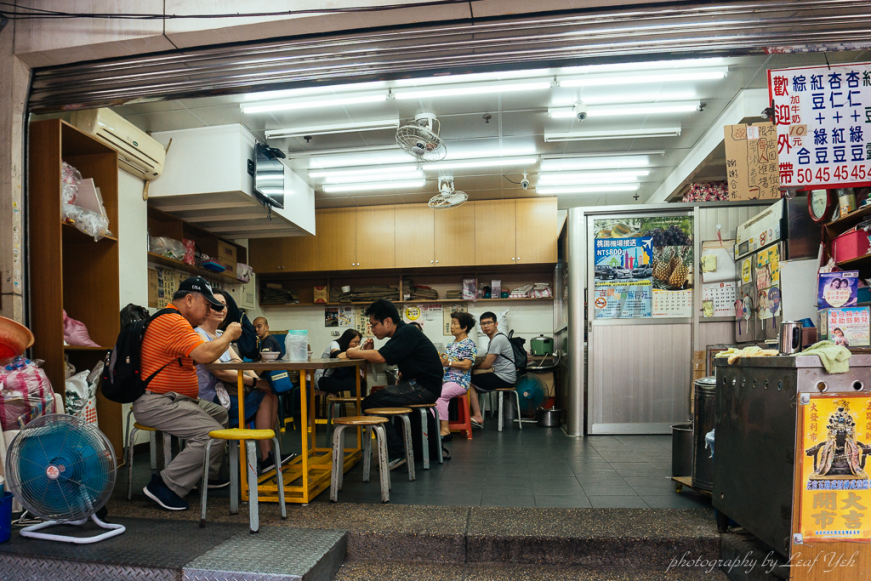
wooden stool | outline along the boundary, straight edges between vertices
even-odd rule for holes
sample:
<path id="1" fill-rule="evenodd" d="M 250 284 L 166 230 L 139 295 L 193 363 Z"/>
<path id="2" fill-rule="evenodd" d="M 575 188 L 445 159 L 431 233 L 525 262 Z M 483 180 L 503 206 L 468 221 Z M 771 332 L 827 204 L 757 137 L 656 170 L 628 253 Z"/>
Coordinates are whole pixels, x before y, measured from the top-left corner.
<path id="1" fill-rule="evenodd" d="M 129 437 L 127 451 L 127 475 L 128 479 L 127 488 L 127 501 L 131 500 L 132 496 L 133 461 L 135 436 L 138 431 L 145 431 L 149 432 L 150 443 L 151 469 L 156 471 L 157 467 L 157 456 L 155 436 L 157 431 L 156 429 L 134 422 L 133 427 L 129 433 Z M 171 461 L 171 435 L 164 431 L 163 436 L 164 462 L 164 470 Z"/>
<path id="2" fill-rule="evenodd" d="M 342 406 L 343 404 L 352 403 L 356 404 L 356 397 L 341 397 L 332 395 L 327 398 L 328 405 L 327 416 L 328 442 L 332 441 L 333 421 L 336 416 L 334 411 L 337 406 Z"/>
<path id="3" fill-rule="evenodd" d="M 513 393 L 516 401 L 517 417 L 519 427 L 522 431 L 522 421 L 519 400 L 519 395 L 517 391 L 514 387 L 509 388 L 498 388 L 493 391 L 498 393 L 498 431 L 502 432 L 503 426 L 503 393 L 508 392 Z"/>
<path id="4" fill-rule="evenodd" d="M 454 422 L 449 422 L 449 429 L 453 432 L 465 432 L 467 439 L 473 439 L 471 424 L 470 404 L 468 391 L 459 398 L 455 398 L 460 400 L 458 407 L 458 420 Z"/>
<path id="5" fill-rule="evenodd" d="M 363 441 L 363 481 L 368 483 L 370 476 L 372 429 L 375 432 L 379 448 L 379 468 L 382 503 L 389 502 L 390 478 L 389 461 L 386 443 L 386 436 L 383 425 L 389 421 L 387 418 L 374 416 L 353 416 L 335 419 L 336 428 L 333 434 L 330 501 L 338 502 L 338 492 L 341 488 L 343 483 L 344 446 L 343 441 L 344 430 L 349 426 L 359 426 L 364 428 Z"/>
<path id="6" fill-rule="evenodd" d="M 428 440 L 428 436 L 427 409 L 435 409 L 436 424 L 437 428 L 440 426 L 437 404 L 434 403 L 430 404 L 414 404 L 406 406 L 413 409 L 419 409 L 422 423 L 421 429 L 423 453 L 423 468 L 426 470 L 430 469 L 430 462 Z M 440 464 L 443 463 L 442 447 L 439 435 L 438 448 L 438 460 Z"/>
<path id="7" fill-rule="evenodd" d="M 259 524 L 258 481 L 256 469 L 256 448 L 254 441 L 271 439 L 274 445 L 273 454 L 276 461 L 276 479 L 278 483 L 280 508 L 282 520 L 287 518 L 279 441 L 272 429 L 240 429 L 230 429 L 214 430 L 208 433 L 210 438 L 205 447 L 203 467 L 203 478 L 201 486 L 201 513 L 200 528 L 205 528 L 210 452 L 211 445 L 216 440 L 233 441 L 230 445 L 230 513 L 236 515 L 239 511 L 239 448 L 235 443 L 245 441 L 249 492 L 249 529 L 251 533 L 259 533 Z"/>
<path id="8" fill-rule="evenodd" d="M 415 473 L 410 421 L 409 415 L 412 410 L 408 407 L 393 407 L 391 408 L 372 408 L 364 411 L 364 414 L 390 417 L 391 416 L 399 417 L 402 421 L 404 429 L 404 444 L 406 455 L 406 461 L 408 465 L 409 480 L 413 482 L 416 478 Z"/>

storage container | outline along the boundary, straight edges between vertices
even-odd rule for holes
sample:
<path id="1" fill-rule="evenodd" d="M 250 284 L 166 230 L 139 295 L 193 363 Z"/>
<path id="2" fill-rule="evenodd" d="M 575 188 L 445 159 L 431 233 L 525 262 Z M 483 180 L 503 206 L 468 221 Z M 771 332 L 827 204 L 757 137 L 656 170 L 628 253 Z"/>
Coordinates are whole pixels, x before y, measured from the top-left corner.
<path id="1" fill-rule="evenodd" d="M 852 230 L 842 234 L 835 238 L 832 244 L 835 262 L 839 263 L 866 255 L 871 247 L 869 239 L 868 233 L 863 230 Z"/>
<path id="2" fill-rule="evenodd" d="M 287 360 L 295 362 L 303 362 L 308 360 L 308 349 L 307 330 L 289 330 L 286 337 L 286 348 Z"/>
<path id="3" fill-rule="evenodd" d="M 11 520 L 13 499 L 13 495 L 9 492 L 0 493 L 0 543 L 3 543 L 9 540 L 11 536 Z"/>
<path id="4" fill-rule="evenodd" d="M 672 476 L 679 477 L 689 476 L 692 474 L 693 454 L 693 431 L 692 424 L 677 424 L 672 426 L 671 425 L 673 438 L 672 445 Z"/>
<path id="5" fill-rule="evenodd" d="M 693 426 L 692 481 L 693 488 L 711 491 L 713 484 L 713 461 L 710 450 L 705 448 L 705 437 L 707 433 L 714 429 L 716 422 L 715 398 L 716 378 L 712 376 L 700 379 L 694 382 L 695 395 L 694 402 Z"/>

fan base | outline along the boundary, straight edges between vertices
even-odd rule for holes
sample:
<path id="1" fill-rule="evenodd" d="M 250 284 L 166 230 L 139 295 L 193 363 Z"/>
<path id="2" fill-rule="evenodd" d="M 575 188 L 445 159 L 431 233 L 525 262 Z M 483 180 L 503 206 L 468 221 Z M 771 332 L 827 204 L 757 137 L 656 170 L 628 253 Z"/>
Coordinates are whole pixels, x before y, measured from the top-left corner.
<path id="1" fill-rule="evenodd" d="M 20 532 L 21 536 L 31 538 L 71 543 L 76 544 L 88 544 L 98 542 L 124 533 L 127 529 L 123 525 L 106 523 L 102 521 L 95 515 L 91 515 L 90 519 L 94 521 L 98 526 L 104 529 L 108 529 L 108 532 L 89 537 L 76 537 L 37 532 L 36 531 L 53 526 L 64 524 L 76 525 L 78 526 L 86 523 L 88 519 L 84 519 L 62 523 L 51 520 L 24 528 Z"/>

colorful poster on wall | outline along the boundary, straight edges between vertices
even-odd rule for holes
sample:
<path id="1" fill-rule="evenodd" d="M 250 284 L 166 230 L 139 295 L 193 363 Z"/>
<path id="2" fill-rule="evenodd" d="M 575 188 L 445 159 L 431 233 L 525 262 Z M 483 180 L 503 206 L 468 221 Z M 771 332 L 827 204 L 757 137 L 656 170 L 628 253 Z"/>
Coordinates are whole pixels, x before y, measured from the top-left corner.
<path id="1" fill-rule="evenodd" d="M 871 63 L 852 63 L 845 65 L 823 66 L 769 70 L 769 95 L 774 107 L 777 132 L 780 183 L 784 187 L 824 187 L 829 188 L 848 187 L 868 181 L 871 170 L 871 133 L 868 129 L 871 101 Z"/>
<path id="2" fill-rule="evenodd" d="M 354 318 L 353 307 L 347 306 L 342 307 L 338 307 L 338 327 L 350 327 L 354 326 Z"/>
<path id="3" fill-rule="evenodd" d="M 858 271 L 841 271 L 843 272 L 821 273 L 818 276 L 818 308 L 822 308 L 852 306 L 857 303 L 858 293 Z"/>
<path id="4" fill-rule="evenodd" d="M 828 339 L 837 345 L 848 347 L 871 346 L 871 330 L 869 330 L 869 307 L 847 307 L 837 309 L 827 309 L 820 311 L 821 321 L 821 331 L 828 331 Z"/>
<path id="5" fill-rule="evenodd" d="M 851 541 L 868 543 L 871 539 L 871 483 L 867 472 L 866 459 L 871 453 L 871 397 L 866 395 L 820 394 L 801 393 L 799 401 L 799 421 L 801 449 L 797 454 L 797 476 L 800 480 L 799 495 L 798 535 L 793 538 L 794 543 Z"/>
<path id="6" fill-rule="evenodd" d="M 339 311 L 338 307 L 326 307 L 324 310 L 324 315 L 325 327 L 339 327 Z"/>
<path id="7" fill-rule="evenodd" d="M 603 219 L 594 221 L 595 239 L 595 293 L 594 302 L 596 319 L 664 317 L 686 317 L 685 301 L 692 302 L 693 270 L 693 222 L 690 216 L 656 216 L 647 218 Z M 656 299 L 656 291 L 690 291 L 678 294 L 664 294 Z M 661 308 L 657 311 L 653 303 L 657 300 Z"/>

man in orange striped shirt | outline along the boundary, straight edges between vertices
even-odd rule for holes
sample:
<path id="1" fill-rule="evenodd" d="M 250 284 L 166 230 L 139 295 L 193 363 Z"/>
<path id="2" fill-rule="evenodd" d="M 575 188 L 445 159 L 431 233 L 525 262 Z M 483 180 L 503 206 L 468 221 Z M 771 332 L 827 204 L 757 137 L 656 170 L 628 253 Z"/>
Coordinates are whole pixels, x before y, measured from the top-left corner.
<path id="1" fill-rule="evenodd" d="M 133 411 L 137 422 L 186 440 L 185 447 L 162 472 L 153 476 L 151 481 L 143 490 L 144 494 L 167 510 L 187 510 L 188 504 L 183 498 L 202 477 L 203 455 L 210 431 L 226 428 L 228 421 L 227 411 L 218 404 L 198 399 L 198 380 L 195 364 L 211 363 L 218 359 L 241 334 L 241 326 L 237 323 L 230 324 L 219 339 L 208 342 L 203 341 L 193 329 L 204 322 L 210 309 L 221 310 L 225 306 L 213 296 L 211 286 L 202 277 L 190 277 L 181 283 L 169 307 L 179 311 L 157 317 L 149 325 L 144 336 L 141 349 L 141 373 L 144 378 L 160 370 L 148 385 L 144 394 L 133 403 Z M 223 455 L 223 446 L 212 446 L 210 459 L 209 488 L 225 487 L 229 481 L 217 479 Z"/>

